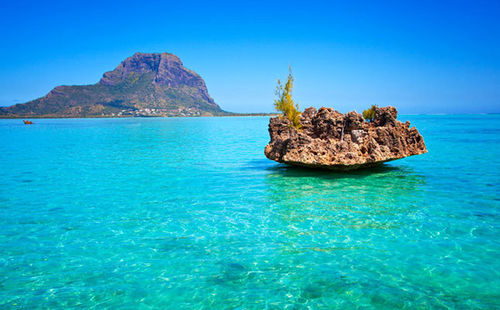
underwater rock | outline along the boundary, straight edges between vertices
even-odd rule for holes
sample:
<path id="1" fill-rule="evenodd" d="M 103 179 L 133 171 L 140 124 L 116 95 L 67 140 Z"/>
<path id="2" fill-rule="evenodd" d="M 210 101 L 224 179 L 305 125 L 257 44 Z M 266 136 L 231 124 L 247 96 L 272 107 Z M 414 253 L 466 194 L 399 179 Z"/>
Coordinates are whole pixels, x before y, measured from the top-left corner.
<path id="1" fill-rule="evenodd" d="M 343 114 L 331 108 L 322 107 L 318 110 L 311 107 L 305 110 L 301 115 L 302 130 L 295 129 L 285 117 L 279 116 L 270 119 L 269 132 L 271 140 L 265 149 L 265 157 L 278 162 L 293 165 L 342 171 L 374 166 L 390 161 L 414 155 L 425 154 L 427 150 L 423 138 L 415 127 L 410 128 L 410 122 L 403 123 L 397 120 L 397 109 L 389 106 L 376 109 L 375 116 L 372 122 L 365 122 L 361 114 L 354 112 Z"/>

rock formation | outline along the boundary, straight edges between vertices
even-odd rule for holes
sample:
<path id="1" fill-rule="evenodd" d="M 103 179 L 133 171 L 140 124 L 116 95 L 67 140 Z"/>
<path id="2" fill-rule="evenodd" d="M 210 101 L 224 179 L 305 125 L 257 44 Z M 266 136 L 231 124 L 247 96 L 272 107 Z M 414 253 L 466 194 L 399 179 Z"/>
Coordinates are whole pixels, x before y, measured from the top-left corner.
<path id="1" fill-rule="evenodd" d="M 372 122 L 365 122 L 361 114 L 354 112 L 343 114 L 331 108 L 322 107 L 318 111 L 312 107 L 305 110 L 301 116 L 302 130 L 295 129 L 285 117 L 279 116 L 270 119 L 269 132 L 271 140 L 265 149 L 265 155 L 270 159 L 285 164 L 344 171 L 373 166 L 389 161 L 428 152 L 423 139 L 415 127 L 411 128 L 408 121 L 404 123 L 397 120 L 397 110 L 393 107 L 377 108 Z"/>
<path id="2" fill-rule="evenodd" d="M 0 117 L 71 117 L 144 115 L 151 116 L 185 116 L 208 115 L 222 115 L 227 114 L 214 101 L 209 95 L 204 81 L 198 74 L 184 67 L 182 61 L 175 55 L 167 53 L 137 53 L 126 59 L 113 70 L 105 73 L 98 83 L 91 85 L 69 86 L 57 86 L 44 97 L 22 104 L 18 104 L 10 107 L 0 108 Z"/>

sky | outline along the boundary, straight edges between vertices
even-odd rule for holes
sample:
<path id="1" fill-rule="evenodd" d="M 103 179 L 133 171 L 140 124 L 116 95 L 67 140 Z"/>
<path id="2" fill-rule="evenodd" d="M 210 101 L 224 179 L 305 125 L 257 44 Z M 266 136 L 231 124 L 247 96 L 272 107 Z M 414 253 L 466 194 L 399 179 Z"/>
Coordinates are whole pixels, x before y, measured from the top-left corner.
<path id="1" fill-rule="evenodd" d="M 276 80 L 287 78 L 289 64 L 295 77 L 294 98 L 301 108 L 328 106 L 343 112 L 354 110 L 361 111 L 374 103 L 380 106 L 393 105 L 403 114 L 440 113 L 500 113 L 500 1 L 216 1 L 32 1 L 0 2 L 0 107 L 28 101 L 46 95 L 54 86 L 92 84 L 97 82 L 104 72 L 114 69 L 121 61 L 137 52 L 168 52 L 178 55 L 186 67 L 200 74 L 206 83 L 210 94 L 224 110 L 234 112 L 272 112 Z"/>

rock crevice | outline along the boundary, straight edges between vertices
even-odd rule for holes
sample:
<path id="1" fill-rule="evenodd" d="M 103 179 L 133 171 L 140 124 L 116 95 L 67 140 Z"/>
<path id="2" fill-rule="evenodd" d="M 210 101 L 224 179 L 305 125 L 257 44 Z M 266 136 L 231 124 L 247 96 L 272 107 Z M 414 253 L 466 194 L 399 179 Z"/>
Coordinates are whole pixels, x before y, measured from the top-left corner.
<path id="1" fill-rule="evenodd" d="M 424 140 L 416 128 L 410 128 L 410 122 L 403 123 L 397 120 L 397 110 L 393 107 L 377 108 L 372 122 L 365 122 L 361 114 L 354 112 L 343 114 L 331 108 L 322 107 L 318 110 L 312 107 L 305 110 L 301 116 L 302 131 L 295 129 L 285 117 L 279 116 L 270 119 L 269 132 L 271 140 L 265 149 L 266 157 L 277 162 L 308 167 L 338 170 L 350 170 L 377 165 L 389 161 L 427 152 Z"/>

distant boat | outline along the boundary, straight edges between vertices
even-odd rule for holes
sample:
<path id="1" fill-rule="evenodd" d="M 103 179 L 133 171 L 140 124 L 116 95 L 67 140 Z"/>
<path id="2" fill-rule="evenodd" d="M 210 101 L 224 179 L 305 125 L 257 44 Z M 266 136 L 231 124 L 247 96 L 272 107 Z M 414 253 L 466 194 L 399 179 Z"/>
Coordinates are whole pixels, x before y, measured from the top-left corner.
<path id="1" fill-rule="evenodd" d="M 23 120 L 24 124 L 26 125 L 35 124 L 31 121 L 27 120 Z"/>

